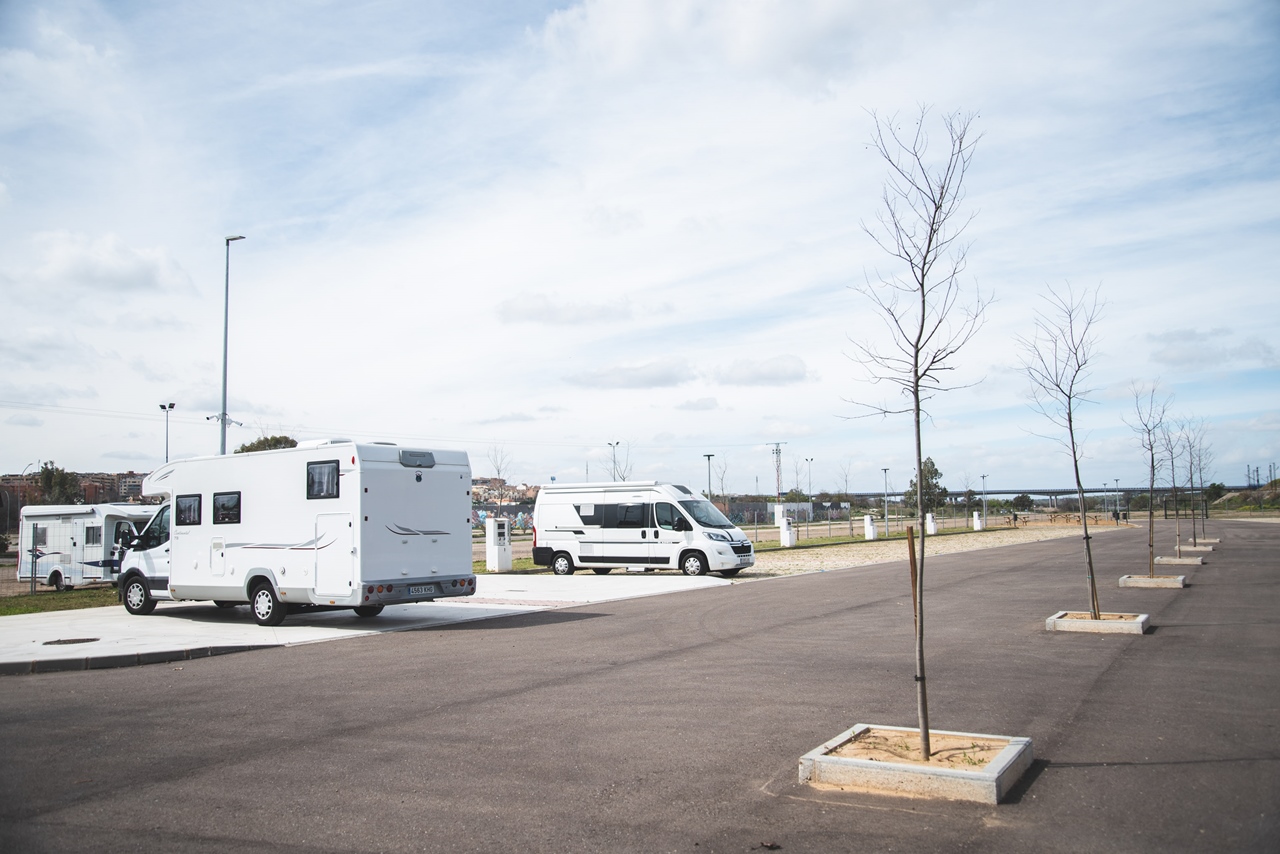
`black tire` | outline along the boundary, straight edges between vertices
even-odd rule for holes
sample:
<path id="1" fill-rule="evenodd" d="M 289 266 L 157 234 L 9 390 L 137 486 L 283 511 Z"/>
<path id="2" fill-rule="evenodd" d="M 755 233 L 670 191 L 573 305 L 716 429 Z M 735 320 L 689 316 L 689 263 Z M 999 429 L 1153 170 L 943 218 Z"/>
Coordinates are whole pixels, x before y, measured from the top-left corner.
<path id="1" fill-rule="evenodd" d="M 729 578 L 738 575 L 741 570 L 741 567 L 727 569 L 718 571 L 718 574 L 724 577 Z"/>
<path id="2" fill-rule="evenodd" d="M 681 560 L 681 571 L 688 576 L 699 576 L 706 575 L 708 571 L 707 563 L 705 557 L 699 552 L 689 552 L 684 555 Z"/>
<path id="3" fill-rule="evenodd" d="M 551 568 L 554 574 L 559 575 L 572 575 L 576 569 L 571 558 L 567 553 L 559 552 L 554 555 L 551 562 Z"/>
<path id="4" fill-rule="evenodd" d="M 259 625 L 272 627 L 282 625 L 287 613 L 286 607 L 279 599 L 274 590 L 273 586 L 268 582 L 262 582 L 255 587 L 250 598 L 250 603 L 254 618 Z"/>
<path id="5" fill-rule="evenodd" d="M 358 606 L 353 609 L 357 616 L 363 618 L 369 618 L 378 616 L 384 610 L 384 605 L 379 604 L 375 605 L 363 606 Z"/>
<path id="6" fill-rule="evenodd" d="M 55 571 L 51 574 L 48 585 L 54 587 L 56 591 L 63 592 L 67 590 L 68 586 L 60 572 Z"/>
<path id="7" fill-rule="evenodd" d="M 613 567 L 597 567 L 593 568 L 593 573 L 600 575 L 607 575 L 612 571 Z"/>
<path id="8" fill-rule="evenodd" d="M 151 613 L 156 605 L 156 600 L 150 596 L 146 581 L 143 577 L 134 575 L 130 577 L 123 587 L 122 600 L 127 611 L 134 615 L 146 615 Z"/>
<path id="9" fill-rule="evenodd" d="M 228 601 L 214 601 L 215 606 L 221 609 L 229 609 L 237 607 L 241 603 Z"/>

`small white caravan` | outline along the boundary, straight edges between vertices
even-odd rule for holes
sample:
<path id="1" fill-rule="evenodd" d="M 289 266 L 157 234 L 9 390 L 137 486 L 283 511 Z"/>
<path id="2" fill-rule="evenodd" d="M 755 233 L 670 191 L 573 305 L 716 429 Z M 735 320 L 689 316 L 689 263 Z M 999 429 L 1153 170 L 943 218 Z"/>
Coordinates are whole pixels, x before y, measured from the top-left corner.
<path id="1" fill-rule="evenodd" d="M 87 583 L 115 580 L 118 574 L 121 544 L 129 542 L 155 511 L 154 507 L 135 504 L 115 503 L 90 505 L 28 505 L 21 508 L 17 576 L 18 581 L 31 581 L 33 562 L 37 581 L 62 590 Z"/>
<path id="2" fill-rule="evenodd" d="M 727 519 L 712 503 L 684 486 L 657 482 L 555 484 L 540 487 L 534 510 L 534 564 L 549 567 L 558 575 L 569 575 L 581 566 L 602 575 L 619 566 L 631 571 L 677 568 L 687 575 L 703 575 L 711 571 L 729 577 L 754 564 L 754 548 L 743 532 Z"/>
<path id="3" fill-rule="evenodd" d="M 126 552 L 121 564 L 120 589 L 125 608 L 133 614 L 148 614 L 159 600 L 213 600 L 223 608 L 248 602 L 259 625 L 279 625 L 289 611 L 305 608 L 352 608 L 361 617 L 377 616 L 384 606 L 472 595 L 476 591 L 471 556 L 470 467 L 466 452 L 412 449 L 384 443 L 361 444 L 341 439 L 304 443 L 295 448 L 173 461 L 144 478 L 143 494 L 167 496 L 167 500 Z"/>

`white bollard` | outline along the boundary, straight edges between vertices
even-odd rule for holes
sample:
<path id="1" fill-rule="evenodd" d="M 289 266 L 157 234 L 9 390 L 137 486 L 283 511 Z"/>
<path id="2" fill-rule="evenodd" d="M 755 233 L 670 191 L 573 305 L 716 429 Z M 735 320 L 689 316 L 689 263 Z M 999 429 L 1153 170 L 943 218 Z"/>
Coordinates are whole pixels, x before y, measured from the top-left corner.
<path id="1" fill-rule="evenodd" d="M 973 516 L 973 530 L 978 531 L 984 530 L 983 522 L 979 511 L 974 511 Z"/>
<path id="2" fill-rule="evenodd" d="M 512 549 L 510 535 L 509 520 L 490 516 L 486 520 L 486 569 L 491 572 L 503 572 L 512 570 Z"/>
<path id="3" fill-rule="evenodd" d="M 937 526 L 935 516 L 932 512 L 931 513 L 926 514 L 926 520 L 925 527 L 927 535 L 933 536 L 937 534 Z"/>
<path id="4" fill-rule="evenodd" d="M 791 520 L 784 517 L 779 524 L 780 547 L 789 548 L 796 546 L 796 533 L 792 524 Z"/>
<path id="5" fill-rule="evenodd" d="M 868 541 L 872 541 L 877 539 L 877 528 L 874 519 L 871 515 L 864 515 L 864 539 Z"/>

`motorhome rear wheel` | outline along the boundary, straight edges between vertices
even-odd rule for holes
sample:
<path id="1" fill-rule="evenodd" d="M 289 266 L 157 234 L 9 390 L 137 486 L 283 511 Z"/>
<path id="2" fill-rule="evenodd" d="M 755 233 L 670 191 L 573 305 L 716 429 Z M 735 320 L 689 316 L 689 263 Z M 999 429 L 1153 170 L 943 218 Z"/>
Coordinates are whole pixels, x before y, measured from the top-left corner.
<path id="1" fill-rule="evenodd" d="M 278 626 L 282 624 L 286 615 L 286 608 L 280 601 L 270 583 L 264 582 L 255 588 L 251 598 L 252 607 L 255 619 L 259 625 L 268 626 Z"/>
<path id="2" fill-rule="evenodd" d="M 378 616 L 384 609 L 384 605 L 379 604 L 371 606 L 358 606 L 354 608 L 355 614 L 359 617 L 366 618 Z"/>
<path id="3" fill-rule="evenodd" d="M 553 558 L 552 563 L 552 569 L 555 575 L 571 575 L 575 572 L 575 567 L 570 556 L 566 553 L 561 552 L 556 554 Z"/>

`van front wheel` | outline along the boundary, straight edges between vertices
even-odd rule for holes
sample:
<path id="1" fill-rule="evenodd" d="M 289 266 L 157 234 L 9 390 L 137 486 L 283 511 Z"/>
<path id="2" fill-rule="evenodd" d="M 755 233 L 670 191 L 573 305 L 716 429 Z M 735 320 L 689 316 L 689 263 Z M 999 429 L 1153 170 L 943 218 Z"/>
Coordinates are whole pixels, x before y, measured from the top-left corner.
<path id="1" fill-rule="evenodd" d="M 707 574 L 708 570 L 706 560 L 701 553 L 695 552 L 690 552 L 684 556 L 681 562 L 681 568 L 684 575 L 691 576 L 701 576 Z"/>
<path id="2" fill-rule="evenodd" d="M 575 572 L 575 567 L 571 558 L 567 553 L 562 552 L 554 555 L 551 565 L 553 573 L 557 575 L 571 575 Z"/>
<path id="3" fill-rule="evenodd" d="M 148 615 L 154 610 L 156 602 L 150 595 L 145 580 L 138 576 L 133 576 L 126 582 L 123 593 L 123 602 L 126 609 L 132 615 Z"/>

